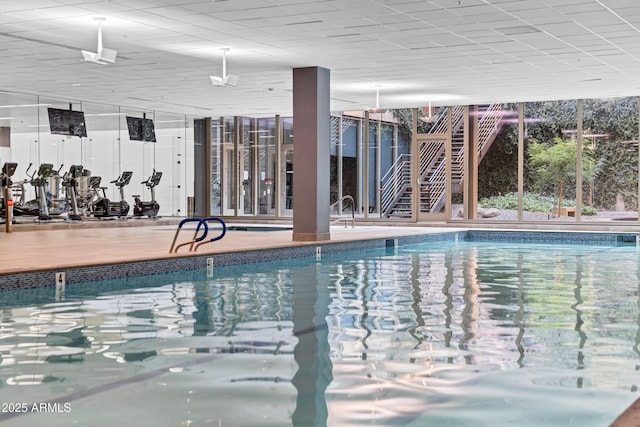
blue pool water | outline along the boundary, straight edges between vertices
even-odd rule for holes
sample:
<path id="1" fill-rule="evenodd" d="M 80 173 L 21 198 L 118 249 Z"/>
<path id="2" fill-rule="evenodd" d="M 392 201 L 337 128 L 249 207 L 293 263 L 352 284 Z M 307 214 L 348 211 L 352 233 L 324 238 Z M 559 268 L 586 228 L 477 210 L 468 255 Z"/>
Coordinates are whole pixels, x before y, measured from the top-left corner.
<path id="1" fill-rule="evenodd" d="M 638 397 L 640 378 L 640 250 L 633 246 L 601 246 L 458 242 L 412 246 L 251 265 L 216 267 L 212 270 L 68 285 L 63 296 L 48 288 L 0 293 L 0 424 L 10 426 L 129 425 L 206 426 L 502 426 L 607 426 Z"/>

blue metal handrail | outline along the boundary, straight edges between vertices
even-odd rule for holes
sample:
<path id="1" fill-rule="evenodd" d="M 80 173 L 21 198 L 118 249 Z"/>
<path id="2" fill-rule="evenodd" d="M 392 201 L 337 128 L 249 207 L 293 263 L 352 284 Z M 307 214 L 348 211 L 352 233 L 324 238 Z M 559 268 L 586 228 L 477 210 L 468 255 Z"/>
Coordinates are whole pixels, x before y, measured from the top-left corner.
<path id="1" fill-rule="evenodd" d="M 215 217 L 199 218 L 195 217 L 193 218 L 188 218 L 181 220 L 176 231 L 169 253 L 177 253 L 179 248 L 183 246 L 190 245 L 189 251 L 193 251 L 196 243 L 195 250 L 197 251 L 200 245 L 222 239 L 226 233 L 226 224 L 222 219 Z M 190 222 L 197 222 L 198 224 L 195 229 L 195 231 L 192 239 L 176 246 L 176 242 L 179 234 L 185 224 Z M 209 229 L 208 221 L 218 221 L 222 226 L 222 232 L 217 236 L 205 241 L 208 235 Z M 200 231 L 203 226 L 203 232 Z"/>
<path id="2" fill-rule="evenodd" d="M 221 233 L 217 236 L 212 238 L 207 241 L 204 241 L 204 239 L 197 244 L 195 248 L 196 252 L 200 246 L 204 244 L 210 243 L 221 239 L 225 236 L 227 228 L 225 223 L 221 218 L 215 217 L 208 217 L 202 219 L 202 223 L 203 223 L 208 226 L 208 222 L 211 221 L 216 221 L 220 223 L 222 227 Z"/>

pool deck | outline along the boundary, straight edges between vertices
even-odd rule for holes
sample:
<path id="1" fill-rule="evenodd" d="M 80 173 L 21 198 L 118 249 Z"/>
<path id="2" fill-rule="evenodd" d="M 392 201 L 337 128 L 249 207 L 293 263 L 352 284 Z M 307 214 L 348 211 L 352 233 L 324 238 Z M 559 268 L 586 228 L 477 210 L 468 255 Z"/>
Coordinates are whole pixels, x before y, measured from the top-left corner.
<path id="1" fill-rule="evenodd" d="M 169 252 L 180 218 L 164 218 L 157 221 L 143 219 L 139 220 L 87 221 L 80 223 L 26 223 L 14 225 L 11 233 L 5 233 L 5 224 L 0 224 L 0 275 L 26 272 L 59 270 L 64 268 L 87 267 L 141 261 L 168 259 L 198 255 L 231 253 L 259 249 L 282 248 L 323 243 L 327 242 L 293 242 L 291 224 L 246 222 L 238 220 L 230 222 L 231 227 L 241 225 L 247 228 L 264 226 L 284 228 L 277 231 L 245 231 L 229 230 L 223 239 L 203 246 L 196 252 L 189 252 L 187 247 L 182 247 L 176 255 Z M 640 233 L 640 226 L 628 223 L 625 227 L 604 225 L 598 227 L 554 224 L 520 226 L 512 224 L 471 225 L 446 223 L 393 223 L 385 225 L 372 223 L 354 226 L 332 225 L 330 229 L 330 242 L 345 242 L 459 231 L 475 228 L 502 230 L 541 231 L 611 232 Z M 185 227 L 178 238 L 178 243 L 184 242 L 193 236 L 193 227 Z"/>
<path id="2" fill-rule="evenodd" d="M 5 274 L 115 264 L 126 262 L 166 259 L 198 255 L 229 253 L 260 249 L 279 248 L 315 244 L 319 242 L 300 242 L 292 240 L 292 230 L 282 225 L 270 225 L 270 227 L 284 227 L 277 231 L 245 231 L 229 230 L 223 239 L 203 246 L 196 252 L 189 252 L 187 247 L 181 248 L 176 255 L 169 253 L 179 219 L 154 222 L 145 220 L 111 221 L 96 224 L 15 224 L 11 233 L 4 232 L 4 223 L 0 236 L 0 275 Z M 417 235 L 439 232 L 449 232 L 457 230 L 443 227 L 360 226 L 346 228 L 342 226 L 330 226 L 331 242 L 340 242 Z M 194 229 L 185 227 L 179 236 L 178 243 L 188 241 L 193 235 Z M 247 224 L 245 228 L 249 229 L 256 224 Z"/>

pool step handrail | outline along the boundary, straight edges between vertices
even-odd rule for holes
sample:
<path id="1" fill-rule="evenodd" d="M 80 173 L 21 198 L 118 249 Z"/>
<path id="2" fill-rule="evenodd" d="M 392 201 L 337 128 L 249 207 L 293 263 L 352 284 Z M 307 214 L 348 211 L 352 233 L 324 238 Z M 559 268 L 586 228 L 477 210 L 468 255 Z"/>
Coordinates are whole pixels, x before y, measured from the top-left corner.
<path id="1" fill-rule="evenodd" d="M 350 221 L 352 228 L 355 228 L 355 202 L 354 198 L 350 195 L 345 195 L 335 202 L 330 205 L 330 210 L 338 207 L 340 210 L 339 216 L 334 218 L 331 223 L 335 223 L 343 221 L 346 229 Z M 349 201 L 351 208 L 351 218 L 341 216 L 343 208 L 343 201 Z"/>
<path id="2" fill-rule="evenodd" d="M 213 217 L 199 218 L 201 217 L 193 217 L 191 218 L 186 218 L 180 221 L 172 242 L 169 253 L 177 253 L 180 247 L 190 245 L 189 252 L 194 251 L 194 245 L 198 243 L 195 247 L 195 252 L 201 244 L 210 243 L 222 239 L 226 233 L 226 224 L 221 218 Z M 185 224 L 190 222 L 197 222 L 198 224 L 195 229 L 193 237 L 188 241 L 175 246 L 180 232 Z M 204 240 L 207 238 L 209 229 L 208 221 L 217 221 L 222 225 L 222 229 L 219 235 L 208 240 Z"/>
<path id="3" fill-rule="evenodd" d="M 208 226 L 208 221 L 215 221 L 220 223 L 222 228 L 221 232 L 218 236 L 210 238 L 209 240 L 205 240 L 199 241 L 195 247 L 194 251 L 197 251 L 199 247 L 205 244 L 213 242 L 221 239 L 225 236 L 227 228 L 225 222 L 221 218 L 215 217 L 202 218 L 202 222 Z"/>

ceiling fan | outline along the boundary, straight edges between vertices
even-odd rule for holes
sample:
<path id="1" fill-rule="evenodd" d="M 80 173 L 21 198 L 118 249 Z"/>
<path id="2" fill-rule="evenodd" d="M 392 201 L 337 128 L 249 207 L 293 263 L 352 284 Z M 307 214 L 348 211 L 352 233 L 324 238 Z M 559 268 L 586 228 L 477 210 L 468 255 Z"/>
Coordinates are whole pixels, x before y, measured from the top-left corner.
<path id="1" fill-rule="evenodd" d="M 102 33 L 101 24 L 106 18 L 94 18 L 98 23 L 98 33 L 97 52 L 93 52 L 84 50 L 80 50 L 83 56 L 83 60 L 89 62 L 93 62 L 98 64 L 105 65 L 108 63 L 115 63 L 117 51 L 112 49 L 104 48 L 102 42 Z"/>
<path id="2" fill-rule="evenodd" d="M 236 86 L 238 82 L 240 77 L 236 75 L 226 73 L 226 52 L 230 50 L 229 48 L 222 48 L 221 51 L 223 52 L 222 75 L 221 77 L 215 76 L 209 76 L 212 84 L 215 86 Z"/>

